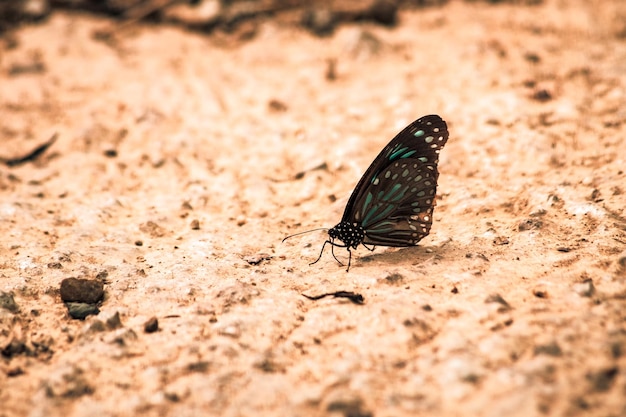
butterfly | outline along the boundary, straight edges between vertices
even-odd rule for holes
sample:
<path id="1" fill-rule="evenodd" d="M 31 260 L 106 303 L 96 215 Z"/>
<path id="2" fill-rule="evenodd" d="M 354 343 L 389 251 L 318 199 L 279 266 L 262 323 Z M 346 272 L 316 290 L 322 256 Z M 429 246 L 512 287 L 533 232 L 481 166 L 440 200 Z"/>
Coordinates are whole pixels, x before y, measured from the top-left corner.
<path id="1" fill-rule="evenodd" d="M 439 115 L 428 115 L 417 119 L 397 134 L 373 161 L 356 186 L 349 199 L 340 222 L 328 230 L 329 238 L 324 242 L 318 258 L 311 265 L 319 261 L 327 244 L 331 245 L 331 254 L 341 264 L 334 254 L 334 247 L 343 247 L 349 251 L 348 272 L 351 264 L 352 250 L 362 245 L 371 250 L 367 245 L 397 247 L 412 247 L 429 234 L 432 224 L 438 176 L 438 158 L 449 137 L 446 122 Z"/>

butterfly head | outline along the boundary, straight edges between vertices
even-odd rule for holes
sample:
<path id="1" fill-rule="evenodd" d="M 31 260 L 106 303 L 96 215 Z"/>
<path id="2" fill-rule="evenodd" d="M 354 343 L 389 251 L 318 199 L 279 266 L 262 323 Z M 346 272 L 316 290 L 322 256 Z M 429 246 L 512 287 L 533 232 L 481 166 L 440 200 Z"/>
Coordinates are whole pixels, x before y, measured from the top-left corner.
<path id="1" fill-rule="evenodd" d="M 356 249 L 358 245 L 362 243 L 365 236 L 364 228 L 357 223 L 351 223 L 346 221 L 342 221 L 327 232 L 332 240 L 337 239 L 343 242 L 347 248 L 352 248 Z"/>

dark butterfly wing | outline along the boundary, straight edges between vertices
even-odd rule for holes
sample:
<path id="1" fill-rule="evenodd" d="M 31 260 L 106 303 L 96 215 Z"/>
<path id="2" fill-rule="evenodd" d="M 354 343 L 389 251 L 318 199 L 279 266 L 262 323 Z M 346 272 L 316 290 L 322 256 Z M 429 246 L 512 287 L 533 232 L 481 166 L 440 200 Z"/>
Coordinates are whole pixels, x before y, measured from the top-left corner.
<path id="1" fill-rule="evenodd" d="M 438 115 L 429 115 L 416 120 L 399 133 L 377 156 L 359 182 L 348 202 L 342 220 L 351 224 L 356 223 L 363 227 L 366 235 L 362 243 L 387 246 L 407 246 L 414 245 L 429 233 L 432 221 L 438 175 L 437 165 L 439 153 L 448 139 L 447 125 Z"/>
<path id="2" fill-rule="evenodd" d="M 393 163 L 381 172 L 379 178 L 372 183 L 368 189 L 363 202 L 358 202 L 360 208 L 354 217 L 359 220 L 366 234 L 362 243 L 387 246 L 407 246 L 414 245 L 429 233 L 432 222 L 432 216 L 434 205 L 438 172 L 435 164 L 424 164 L 419 159 L 408 158 Z"/>

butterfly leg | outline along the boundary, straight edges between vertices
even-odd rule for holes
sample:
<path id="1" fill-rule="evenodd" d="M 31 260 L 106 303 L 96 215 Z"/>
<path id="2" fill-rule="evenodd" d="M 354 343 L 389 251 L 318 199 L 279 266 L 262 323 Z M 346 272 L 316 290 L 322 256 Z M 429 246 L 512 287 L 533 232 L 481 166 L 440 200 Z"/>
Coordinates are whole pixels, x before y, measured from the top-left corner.
<path id="1" fill-rule="evenodd" d="M 318 262 L 321 258 L 325 247 L 327 243 L 331 243 L 332 246 L 332 242 L 330 240 L 326 240 L 323 245 L 319 255 L 317 259 L 313 262 L 308 265 L 312 265 Z"/>
<path id="2" fill-rule="evenodd" d="M 370 251 L 374 251 L 375 247 L 376 246 L 372 246 L 371 248 L 364 244 L 363 245 L 364 247 Z"/>
<path id="3" fill-rule="evenodd" d="M 336 256 L 334 253 L 334 247 L 345 247 L 348 249 L 350 257 L 349 258 L 349 262 L 347 271 L 349 270 L 351 259 L 351 255 L 350 248 L 344 245 L 340 245 L 331 240 L 326 240 L 323 245 L 319 255 L 317 259 L 313 262 L 308 265 L 312 265 L 318 262 L 321 258 L 323 254 L 326 244 L 330 244 L 331 246 L 331 253 L 335 260 L 342 266 L 344 265 Z"/>
<path id="4" fill-rule="evenodd" d="M 334 258 L 339 264 L 343 266 L 343 263 L 338 260 L 334 253 L 334 248 L 335 246 L 344 247 L 346 246 L 340 245 L 339 245 L 330 240 L 326 240 L 323 245 L 319 255 L 317 259 L 313 262 L 308 265 L 312 265 L 318 262 L 321 258 L 323 254 L 324 249 L 326 245 L 327 244 L 331 244 L 331 252 Z"/>
<path id="5" fill-rule="evenodd" d="M 349 246 L 348 248 L 347 248 L 347 249 L 349 253 L 349 260 L 348 265 L 346 271 L 346 272 L 350 272 L 349 271 L 351 264 L 351 259 L 352 253 Z"/>
<path id="6" fill-rule="evenodd" d="M 337 245 L 332 242 L 331 243 L 332 247 L 331 248 L 331 253 L 336 261 L 342 266 L 343 266 L 343 263 L 338 259 L 334 253 L 334 247 L 337 246 L 343 247 L 344 246 Z"/>

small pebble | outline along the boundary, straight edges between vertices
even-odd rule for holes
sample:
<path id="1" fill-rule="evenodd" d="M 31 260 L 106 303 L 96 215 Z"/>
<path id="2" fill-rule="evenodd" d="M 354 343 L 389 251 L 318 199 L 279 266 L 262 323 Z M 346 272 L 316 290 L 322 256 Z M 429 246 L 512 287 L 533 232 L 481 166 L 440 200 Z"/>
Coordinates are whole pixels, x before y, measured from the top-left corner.
<path id="1" fill-rule="evenodd" d="M 156 332 L 159 328 L 158 320 L 157 318 L 153 316 L 148 320 L 144 323 L 144 332 L 147 333 L 152 333 Z"/>

